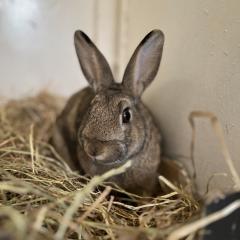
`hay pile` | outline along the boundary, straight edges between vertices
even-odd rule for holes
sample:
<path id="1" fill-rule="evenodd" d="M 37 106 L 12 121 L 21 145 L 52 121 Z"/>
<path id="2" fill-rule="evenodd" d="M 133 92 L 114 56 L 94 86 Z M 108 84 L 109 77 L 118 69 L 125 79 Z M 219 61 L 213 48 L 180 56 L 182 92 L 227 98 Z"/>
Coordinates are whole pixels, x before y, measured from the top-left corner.
<path id="1" fill-rule="evenodd" d="M 62 106 L 63 100 L 45 93 L 41 93 L 37 97 L 9 102 L 0 108 L 0 232 L 0 239 L 120 239 L 124 240 L 131 239 L 166 239 L 170 232 L 189 220 L 199 212 L 199 203 L 191 196 L 178 187 L 169 185 L 171 191 L 167 194 L 152 198 L 145 198 L 127 193 L 123 194 L 114 194 L 113 191 L 123 193 L 122 189 L 107 186 L 104 182 L 109 176 L 124 171 L 128 164 L 119 169 L 108 172 L 102 176 L 89 179 L 72 172 L 48 142 L 55 118 Z"/>

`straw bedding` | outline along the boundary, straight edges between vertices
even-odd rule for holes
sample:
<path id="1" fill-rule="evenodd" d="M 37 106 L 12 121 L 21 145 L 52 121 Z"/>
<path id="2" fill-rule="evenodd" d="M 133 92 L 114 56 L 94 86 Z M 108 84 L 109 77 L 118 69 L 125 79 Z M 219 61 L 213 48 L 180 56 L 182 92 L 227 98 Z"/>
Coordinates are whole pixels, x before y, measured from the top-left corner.
<path id="1" fill-rule="evenodd" d="M 192 219 L 199 211 L 199 203 L 194 197 L 179 186 L 173 186 L 165 178 L 164 184 L 168 185 L 169 192 L 153 198 L 142 197 L 126 193 L 116 186 L 111 188 L 106 182 L 109 176 L 120 173 L 129 167 L 129 162 L 119 169 L 113 170 L 103 175 L 89 179 L 71 171 L 54 149 L 48 142 L 51 134 L 51 128 L 58 113 L 63 106 L 64 100 L 46 93 L 42 93 L 35 97 L 23 99 L 19 101 L 10 101 L 0 107 L 0 232 L 0 239 L 120 239 L 124 240 L 131 239 L 166 239 L 170 232 Z"/>

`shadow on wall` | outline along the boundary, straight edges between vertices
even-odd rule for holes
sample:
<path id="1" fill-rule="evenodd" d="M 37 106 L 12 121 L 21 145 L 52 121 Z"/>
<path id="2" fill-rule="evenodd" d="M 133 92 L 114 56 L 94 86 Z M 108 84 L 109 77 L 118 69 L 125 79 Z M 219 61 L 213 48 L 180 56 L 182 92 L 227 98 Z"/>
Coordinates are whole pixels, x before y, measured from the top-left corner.
<path id="1" fill-rule="evenodd" d="M 161 81 L 159 78 L 154 81 L 156 81 L 146 94 L 145 99 L 158 121 L 163 137 L 163 150 L 165 155 L 179 159 L 188 167 L 189 172 L 193 172 L 190 156 L 191 127 L 188 120 L 189 115 L 192 111 L 196 110 L 211 111 L 211 104 L 207 104 L 206 101 L 208 93 L 203 94 L 204 90 L 195 82 L 187 78 L 178 78 L 180 79 Z M 223 157 L 221 151 L 219 140 L 216 136 L 211 126 L 210 121 L 206 120 L 196 121 L 196 137 L 195 160 L 197 176 L 197 181 L 200 192 L 204 193 L 209 180 L 214 174 L 218 174 L 211 180 L 210 189 L 219 189 L 230 190 L 233 186 L 230 175 Z M 224 177 L 222 174 L 218 175 L 220 173 L 227 173 L 228 177 Z M 236 168 L 240 170 L 239 164 Z M 156 99 L 160 100 L 156 103 Z"/>

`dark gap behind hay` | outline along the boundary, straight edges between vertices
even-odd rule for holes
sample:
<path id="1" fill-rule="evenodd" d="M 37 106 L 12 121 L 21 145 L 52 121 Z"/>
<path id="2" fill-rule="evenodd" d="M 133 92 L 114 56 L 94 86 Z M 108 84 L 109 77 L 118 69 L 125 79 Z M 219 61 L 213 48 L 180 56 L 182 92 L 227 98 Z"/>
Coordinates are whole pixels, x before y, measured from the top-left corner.
<path id="1" fill-rule="evenodd" d="M 174 188 L 167 194 L 152 198 L 144 198 L 126 193 L 132 201 L 127 202 L 119 197 L 113 196 L 110 188 L 105 186 L 101 177 L 90 180 L 70 170 L 48 142 L 53 124 L 57 115 L 63 106 L 64 100 L 46 93 L 42 93 L 35 97 L 23 99 L 19 101 L 11 101 L 0 107 L 0 232 L 0 239 L 5 236 L 11 239 L 141 239 L 166 239 L 170 232 L 193 218 L 199 211 L 199 203 L 193 196 L 179 187 Z M 123 192 L 123 191 L 116 186 L 116 191 Z M 103 187 L 94 188 L 99 185 Z"/>

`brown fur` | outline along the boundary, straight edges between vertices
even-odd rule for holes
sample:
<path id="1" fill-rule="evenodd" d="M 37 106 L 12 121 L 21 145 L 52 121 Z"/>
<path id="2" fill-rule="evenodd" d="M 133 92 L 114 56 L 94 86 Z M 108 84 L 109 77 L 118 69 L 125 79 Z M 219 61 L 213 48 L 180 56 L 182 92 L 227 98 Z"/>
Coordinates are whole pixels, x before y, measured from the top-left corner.
<path id="1" fill-rule="evenodd" d="M 114 177 L 110 179 L 125 189 L 132 192 L 142 194 L 144 193 L 151 194 L 153 191 L 157 182 L 157 171 L 160 161 L 160 136 L 159 131 L 154 122 L 150 113 L 141 101 L 140 97 L 145 88 L 149 85 L 156 75 L 161 59 L 164 38 L 161 31 L 155 30 L 148 34 L 142 41 L 134 53 L 126 69 L 122 83 L 115 83 L 110 69 L 105 59 L 96 47 L 86 35 L 78 30 L 75 34 L 75 46 L 79 61 L 84 74 L 91 86 L 80 91 L 71 97 L 56 122 L 53 133 L 53 142 L 56 148 L 72 169 L 78 170 L 82 173 L 86 173 L 92 176 L 103 173 L 113 168 L 121 165 L 128 160 L 132 160 L 132 166 L 123 174 Z M 124 123 L 122 119 L 123 110 L 127 108 L 130 109 L 131 118 L 129 123 Z"/>

